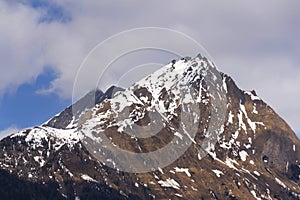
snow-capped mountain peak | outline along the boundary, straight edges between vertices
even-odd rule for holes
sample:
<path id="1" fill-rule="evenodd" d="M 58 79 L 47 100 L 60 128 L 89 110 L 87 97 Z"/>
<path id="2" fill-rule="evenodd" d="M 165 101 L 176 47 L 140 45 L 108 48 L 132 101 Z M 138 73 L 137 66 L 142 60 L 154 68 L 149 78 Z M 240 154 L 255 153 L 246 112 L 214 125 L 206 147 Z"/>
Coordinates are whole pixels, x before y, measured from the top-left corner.
<path id="1" fill-rule="evenodd" d="M 206 58 L 199 55 L 194 58 L 184 58 L 170 63 L 124 90 L 112 87 L 104 93 L 100 91 L 93 91 L 77 102 L 42 125 L 19 132 L 0 141 L 0 163 L 2 183 L 15 184 L 14 188 L 0 190 L 0 195 L 16 193 L 26 196 L 28 190 L 36 197 L 52 199 L 192 199 L 300 199 L 300 143 L 295 134 L 290 128 L 254 91 L 246 92 L 239 89 L 230 77 L 217 71 L 215 65 Z"/>

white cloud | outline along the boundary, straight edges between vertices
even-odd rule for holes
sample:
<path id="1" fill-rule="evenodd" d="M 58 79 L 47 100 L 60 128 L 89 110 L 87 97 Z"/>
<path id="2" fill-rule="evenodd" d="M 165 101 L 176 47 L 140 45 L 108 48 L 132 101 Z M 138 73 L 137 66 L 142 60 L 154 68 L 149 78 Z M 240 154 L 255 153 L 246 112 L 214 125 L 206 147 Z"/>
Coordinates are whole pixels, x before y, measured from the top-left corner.
<path id="1" fill-rule="evenodd" d="M 0 130 L 0 139 L 4 139 L 3 138 L 10 135 L 11 134 L 17 133 L 17 132 L 21 130 L 14 126 L 11 127 L 7 128 L 8 129 Z"/>
<path id="2" fill-rule="evenodd" d="M 205 0 L 184 2 L 176 0 L 159 2 L 151 1 L 143 2 L 134 0 L 129 3 L 117 1 L 95 1 L 91 0 L 79 1 L 66 0 L 62 1 L 55 0 L 54 2 L 70 14 L 71 20 L 65 23 L 55 22 L 39 23 L 40 17 L 46 13 L 43 9 L 34 9 L 24 4 L 12 3 L 5 1 L 0 1 L 0 49 L 1 71 L 6 73 L 0 73 L 0 95 L 7 91 L 33 79 L 42 72 L 46 65 L 51 66 L 61 75 L 52 82 L 52 87 L 47 90 L 40 91 L 40 93 L 54 92 L 63 97 L 71 98 L 74 78 L 77 70 L 83 60 L 90 50 L 100 42 L 114 34 L 127 29 L 146 26 L 159 26 L 178 30 L 187 33 L 205 46 L 218 65 L 219 69 L 232 76 L 243 89 L 256 89 L 259 95 L 264 99 L 290 123 L 294 129 L 300 131 L 300 124 L 296 114 L 300 112 L 300 105 L 297 101 L 300 97 L 298 86 L 300 85 L 300 61 L 299 57 L 300 49 L 300 14 L 298 10 L 300 2 L 277 0 L 270 2 L 257 0 L 244 2 L 233 0 L 218 2 Z"/>

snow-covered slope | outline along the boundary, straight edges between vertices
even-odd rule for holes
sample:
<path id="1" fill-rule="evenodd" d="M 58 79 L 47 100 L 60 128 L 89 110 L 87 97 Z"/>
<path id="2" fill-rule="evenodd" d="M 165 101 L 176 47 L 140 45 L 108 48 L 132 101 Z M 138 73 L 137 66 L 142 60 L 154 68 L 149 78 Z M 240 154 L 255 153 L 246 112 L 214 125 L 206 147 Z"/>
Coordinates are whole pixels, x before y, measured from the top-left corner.
<path id="1" fill-rule="evenodd" d="M 226 86 L 223 78 L 210 61 L 198 55 L 196 58 L 184 58 L 176 62 L 174 61 L 134 84 L 124 91 L 120 91 L 114 95 L 114 98 L 105 100 L 102 104 L 95 106 L 80 123 L 79 132 L 83 135 L 86 146 L 90 152 L 98 152 L 92 155 L 110 166 L 128 172 L 145 172 L 164 167 L 170 164 L 183 154 L 192 143 L 195 143 L 194 137 L 198 131 L 199 126 L 204 120 L 208 123 L 206 130 L 202 132 L 202 137 L 205 137 L 201 143 L 198 154 L 200 157 L 205 155 L 202 149 L 208 150 L 213 148 L 217 141 L 218 135 L 223 132 L 227 109 Z M 158 150 L 157 144 L 145 147 L 138 142 L 142 137 L 143 141 L 160 132 L 167 132 L 170 136 L 174 135 L 175 137 L 168 146 Z M 120 147 L 125 149 L 121 151 L 118 146 L 112 141 L 120 135 L 126 134 L 132 137 Z M 210 120 L 201 118 L 201 107 L 207 107 L 210 102 Z M 135 154 L 127 154 L 127 150 L 134 150 L 132 148 L 137 149 L 141 153 Z M 107 138 L 105 133 L 114 132 L 115 128 L 121 134 L 114 134 Z M 124 162 L 121 158 L 126 157 L 132 162 Z M 169 155 L 169 161 L 163 161 L 168 153 Z M 111 154 L 117 155 L 112 163 Z M 157 151 L 149 153 L 157 146 Z M 128 145 L 131 141 L 135 145 Z M 147 154 L 139 154 L 147 151 Z M 126 150 L 126 145 L 130 147 Z M 131 166 L 133 162 L 136 166 Z"/>

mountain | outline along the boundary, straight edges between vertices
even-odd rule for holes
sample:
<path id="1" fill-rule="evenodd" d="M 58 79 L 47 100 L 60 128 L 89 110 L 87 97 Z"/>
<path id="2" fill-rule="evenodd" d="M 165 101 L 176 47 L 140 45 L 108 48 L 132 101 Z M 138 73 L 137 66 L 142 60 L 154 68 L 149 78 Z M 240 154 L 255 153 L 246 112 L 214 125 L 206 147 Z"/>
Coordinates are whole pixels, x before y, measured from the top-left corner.
<path id="1" fill-rule="evenodd" d="M 93 91 L 42 125 L 21 131 L 5 138 L 0 141 L 0 199 L 6 199 L 300 199 L 300 142 L 287 123 L 253 91 L 249 92 L 240 90 L 230 76 L 218 72 L 214 64 L 199 54 L 195 59 L 187 57 L 170 63 L 126 89 L 112 87 L 107 92 Z"/>

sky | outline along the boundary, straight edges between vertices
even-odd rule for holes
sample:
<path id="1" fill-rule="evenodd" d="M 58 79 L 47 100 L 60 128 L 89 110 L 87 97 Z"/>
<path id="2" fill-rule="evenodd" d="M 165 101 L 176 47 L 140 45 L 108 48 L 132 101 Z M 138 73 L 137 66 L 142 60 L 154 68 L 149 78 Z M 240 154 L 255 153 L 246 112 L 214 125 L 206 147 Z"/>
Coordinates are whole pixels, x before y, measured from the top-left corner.
<path id="1" fill-rule="evenodd" d="M 228 0 L 224 1 L 201 0 L 181 1 L 177 0 L 153 1 L 144 1 L 132 0 L 128 1 L 104 0 L 99 1 L 93 0 L 78 1 L 70 0 L 1 0 L 0 6 L 0 138 L 20 129 L 41 124 L 70 104 L 72 100 L 72 90 L 77 71 L 85 58 L 94 47 L 109 37 L 122 31 L 140 27 L 159 27 L 173 29 L 188 35 L 205 47 L 220 71 L 230 75 L 241 89 L 248 90 L 255 89 L 258 95 L 274 109 L 278 114 L 284 118 L 296 133 L 300 136 L 300 125 L 299 121 L 300 105 L 299 101 L 300 95 L 300 12 L 298 12 L 300 1 L 286 1 L 282 0 L 264 1 L 253 0 L 249 1 Z M 166 55 L 166 63 L 170 61 L 170 57 Z"/>

